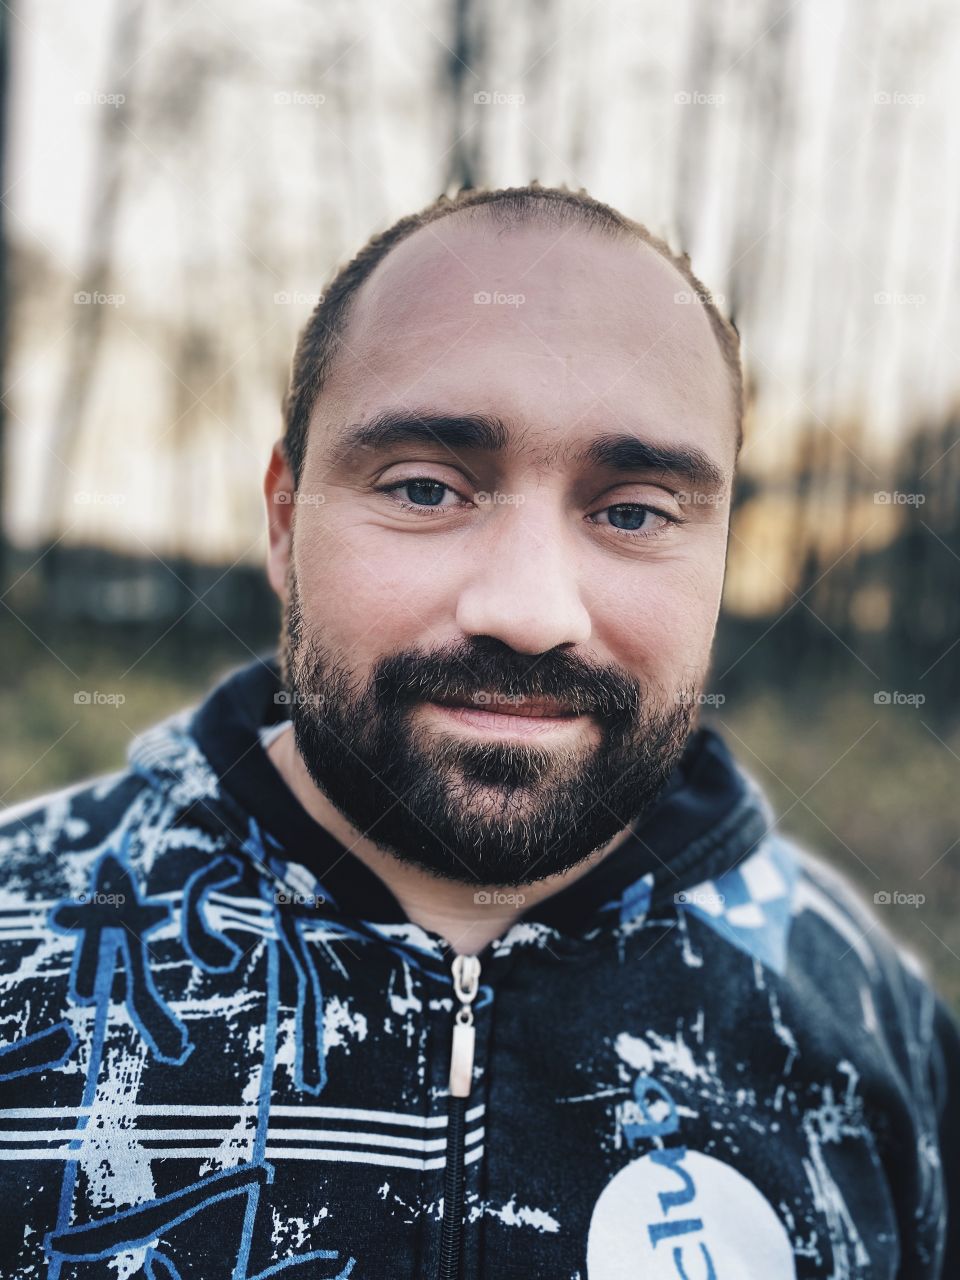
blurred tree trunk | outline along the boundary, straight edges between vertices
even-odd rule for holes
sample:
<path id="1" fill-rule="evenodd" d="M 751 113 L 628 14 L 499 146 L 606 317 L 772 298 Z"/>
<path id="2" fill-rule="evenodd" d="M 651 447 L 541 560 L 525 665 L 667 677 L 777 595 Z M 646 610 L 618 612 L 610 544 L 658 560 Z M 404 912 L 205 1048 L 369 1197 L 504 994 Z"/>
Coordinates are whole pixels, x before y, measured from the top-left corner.
<path id="1" fill-rule="evenodd" d="M 479 179 L 479 140 L 477 135 L 482 117 L 474 108 L 473 94 L 482 91 L 489 92 L 497 90 L 498 86 L 482 84 L 478 71 L 484 48 L 480 15 L 483 10 L 472 0 L 453 0 L 453 40 L 445 66 L 452 135 L 447 155 L 447 170 L 445 187 L 470 188 L 477 186 Z"/>
<path id="2" fill-rule="evenodd" d="M 66 521 L 65 503 L 85 424 L 86 410 L 94 382 L 107 307 L 93 302 L 83 307 L 77 324 L 72 328 L 66 366 L 56 404 L 49 454 L 52 460 L 45 503 L 53 530 L 62 529 Z M 93 199 L 87 223 L 85 257 L 78 293 L 93 296 L 109 292 L 118 219 L 126 177 L 125 144 L 130 107 L 127 97 L 115 106 L 102 105 L 93 168 Z M 118 6 L 111 36 L 106 84 L 109 93 L 118 93 L 126 73 L 136 60 L 146 0 L 135 0 Z M 48 579 L 56 576 L 58 548 L 52 547 L 42 563 Z"/>
<path id="3" fill-rule="evenodd" d="M 797 132 L 795 103 L 783 91 L 783 84 L 789 83 L 795 24 L 790 10 L 783 14 L 778 0 L 771 0 L 760 21 L 768 33 L 761 53 L 734 64 L 742 85 L 732 104 L 723 110 L 737 110 L 739 97 L 738 135 L 742 140 L 736 151 L 739 215 L 732 230 L 726 304 L 727 314 L 742 328 L 751 324 L 769 256 L 770 234 L 779 221 L 777 211 L 786 203 L 782 158 L 791 154 L 796 146 Z"/>
<path id="4" fill-rule="evenodd" d="M 525 129 L 525 144 L 527 155 L 526 172 L 529 178 L 545 182 L 551 158 L 551 150 L 543 135 L 547 131 L 548 115 L 548 94 L 547 73 L 551 63 L 550 54 L 559 26 L 553 0 L 533 0 L 527 9 L 526 23 L 527 27 L 526 52 L 524 60 L 525 83 L 524 88 L 525 102 L 521 110 L 536 122 L 536 127 Z M 496 165 L 490 164 L 487 171 L 496 172 Z"/>
<path id="5" fill-rule="evenodd" d="M 716 112 L 714 108 L 693 100 L 683 105 L 675 161 L 675 178 L 674 183 L 676 219 L 681 251 L 693 254 L 696 248 L 697 222 L 705 205 L 708 169 L 707 158 L 713 139 Z M 694 0 L 688 28 L 693 34 L 687 48 L 685 93 L 690 95 L 707 94 L 715 91 L 717 65 L 717 9 L 707 0 Z"/>

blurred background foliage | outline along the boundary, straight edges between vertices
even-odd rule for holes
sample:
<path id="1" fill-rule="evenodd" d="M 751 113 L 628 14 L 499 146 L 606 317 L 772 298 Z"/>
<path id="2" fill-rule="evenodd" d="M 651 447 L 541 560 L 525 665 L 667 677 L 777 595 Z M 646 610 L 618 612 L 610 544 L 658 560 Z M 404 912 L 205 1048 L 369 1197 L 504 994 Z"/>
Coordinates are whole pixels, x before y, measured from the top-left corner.
<path id="1" fill-rule="evenodd" d="M 960 238 L 960 13 L 945 0 L 728 0 L 724 2 L 432 0 L 254 4 L 251 0 L 15 0 L 1 17 L 3 307 L 0 448 L 2 530 L 0 795 L 5 804 L 121 765 L 130 735 L 201 696 L 218 674 L 273 646 L 280 616 L 261 569 L 265 547 L 260 487 L 294 338 L 336 266 L 390 221 L 461 185 L 568 184 L 614 204 L 684 250 L 743 336 L 750 399 L 708 717 L 771 797 L 779 822 L 874 893 L 923 894 L 922 906 L 878 905 L 879 918 L 922 955 L 960 1008 L 960 715 L 960 321 L 958 261 Z M 81 691 L 110 693 L 112 702 L 77 703 Z"/>

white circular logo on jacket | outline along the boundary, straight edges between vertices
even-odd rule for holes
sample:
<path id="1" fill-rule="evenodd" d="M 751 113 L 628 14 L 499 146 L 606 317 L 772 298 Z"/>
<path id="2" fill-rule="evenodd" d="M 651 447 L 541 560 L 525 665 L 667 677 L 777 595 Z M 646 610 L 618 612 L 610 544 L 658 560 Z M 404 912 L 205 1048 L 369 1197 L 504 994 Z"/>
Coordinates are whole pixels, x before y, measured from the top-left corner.
<path id="1" fill-rule="evenodd" d="M 654 1151 L 628 1164 L 611 1179 L 596 1203 L 590 1224 L 587 1248 L 588 1280 L 724 1280 L 728 1277 L 760 1277 L 764 1280 L 795 1280 L 794 1255 L 785 1228 L 772 1207 L 756 1187 L 732 1167 L 708 1155 L 678 1147 Z"/>

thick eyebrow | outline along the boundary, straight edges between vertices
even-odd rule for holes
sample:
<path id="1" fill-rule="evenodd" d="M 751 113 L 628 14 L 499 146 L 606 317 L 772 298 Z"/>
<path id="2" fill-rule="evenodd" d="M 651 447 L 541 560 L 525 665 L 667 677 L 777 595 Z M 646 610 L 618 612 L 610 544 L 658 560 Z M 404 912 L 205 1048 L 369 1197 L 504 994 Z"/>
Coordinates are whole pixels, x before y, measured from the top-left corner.
<path id="1" fill-rule="evenodd" d="M 462 450 L 496 453 L 506 450 L 510 441 L 510 430 L 500 418 L 478 414 L 456 415 L 415 413 L 405 410 L 385 410 L 366 422 L 347 427 L 338 434 L 332 444 L 332 454 L 339 462 L 359 450 L 384 450 L 413 443 L 438 444 L 455 453 Z M 704 452 L 694 447 L 654 445 L 630 433 L 601 435 L 577 452 L 563 451 L 564 460 L 624 472 L 645 472 L 671 476 L 698 490 L 722 491 L 726 484 L 724 473 Z"/>
<path id="2" fill-rule="evenodd" d="M 599 437 L 574 457 L 574 461 L 626 472 L 643 471 L 672 476 L 685 482 L 692 488 L 704 491 L 722 491 L 726 485 L 725 474 L 704 452 L 694 447 L 654 445 L 630 434 L 612 434 Z"/>
<path id="3" fill-rule="evenodd" d="M 453 451 L 460 449 L 495 452 L 505 450 L 509 439 L 509 431 L 499 419 L 482 415 L 464 415 L 414 414 L 407 411 L 383 411 L 367 422 L 346 428 L 335 438 L 332 451 L 339 460 L 358 450 L 382 450 L 411 443 L 439 444 Z"/>

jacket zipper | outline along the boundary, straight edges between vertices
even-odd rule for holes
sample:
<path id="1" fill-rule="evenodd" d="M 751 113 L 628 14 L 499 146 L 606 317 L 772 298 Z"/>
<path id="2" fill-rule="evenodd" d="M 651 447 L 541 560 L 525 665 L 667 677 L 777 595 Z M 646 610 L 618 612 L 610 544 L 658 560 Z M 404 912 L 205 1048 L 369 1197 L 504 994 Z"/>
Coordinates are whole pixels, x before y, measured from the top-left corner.
<path id="1" fill-rule="evenodd" d="M 464 1206 L 465 1113 L 467 1101 L 471 1093 L 475 1043 L 475 1032 L 472 1005 L 478 991 L 480 971 L 479 957 L 473 955 L 457 955 L 452 964 L 454 994 L 460 1005 L 454 1020 L 449 1077 L 448 1122 L 444 1183 L 444 1192 L 439 1280 L 459 1280 L 461 1264 Z"/>

